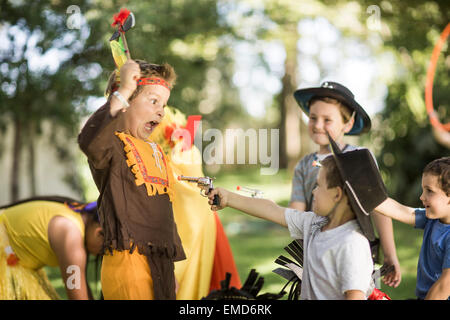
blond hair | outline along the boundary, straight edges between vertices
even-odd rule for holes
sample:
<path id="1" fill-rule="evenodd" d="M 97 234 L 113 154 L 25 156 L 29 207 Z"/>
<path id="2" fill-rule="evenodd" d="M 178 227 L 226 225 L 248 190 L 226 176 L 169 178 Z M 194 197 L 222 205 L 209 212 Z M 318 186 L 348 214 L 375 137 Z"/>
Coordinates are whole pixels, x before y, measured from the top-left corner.
<path id="1" fill-rule="evenodd" d="M 158 77 L 164 79 L 172 88 L 176 82 L 176 74 L 172 66 L 166 63 L 161 65 L 149 63 L 143 60 L 135 59 L 134 61 L 139 65 L 141 72 L 141 77 Z M 117 76 L 116 71 L 113 71 L 109 78 L 107 87 L 105 91 L 105 96 L 109 97 L 110 94 L 119 88 L 119 83 L 117 80 Z M 143 90 L 143 86 L 137 86 L 136 90 L 132 94 L 129 99 L 131 101 Z"/>

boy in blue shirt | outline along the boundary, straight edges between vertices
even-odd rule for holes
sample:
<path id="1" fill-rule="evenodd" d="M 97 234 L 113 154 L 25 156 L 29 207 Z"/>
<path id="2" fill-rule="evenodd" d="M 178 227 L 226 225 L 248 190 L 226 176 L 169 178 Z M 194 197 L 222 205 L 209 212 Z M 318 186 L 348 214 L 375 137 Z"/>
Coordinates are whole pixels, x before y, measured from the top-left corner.
<path id="1" fill-rule="evenodd" d="M 425 208 L 416 209 L 402 205 L 389 197 L 374 210 L 380 213 L 402 222 L 424 230 L 423 242 L 421 248 L 417 270 L 417 276 L 416 295 L 419 299 L 436 300 L 449 299 L 450 295 L 450 157 L 445 157 L 433 161 L 426 166 L 423 172 L 422 181 L 422 187 L 423 191 L 420 198 Z"/>

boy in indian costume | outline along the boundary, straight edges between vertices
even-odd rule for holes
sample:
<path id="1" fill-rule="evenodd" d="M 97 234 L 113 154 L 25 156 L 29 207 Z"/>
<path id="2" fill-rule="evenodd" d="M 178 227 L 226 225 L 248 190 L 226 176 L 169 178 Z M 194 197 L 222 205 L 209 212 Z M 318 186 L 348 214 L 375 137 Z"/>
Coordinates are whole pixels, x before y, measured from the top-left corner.
<path id="1" fill-rule="evenodd" d="M 127 10 L 122 9 L 112 25 L 120 25 L 110 42 L 117 69 L 111 74 L 106 92 L 108 101 L 90 117 L 78 137 L 80 148 L 87 156 L 92 175 L 100 193 L 98 200 L 100 221 L 104 234 L 104 254 L 101 273 L 101 281 L 104 298 L 117 300 L 176 299 L 176 282 L 174 272 L 174 262 L 185 259 L 185 255 L 175 222 L 172 207 L 174 192 L 174 181 L 169 160 L 160 146 L 148 138 L 164 117 L 171 90 L 176 81 L 176 74 L 169 64 L 160 65 L 152 64 L 142 60 L 132 60 L 127 47 L 124 32 L 134 25 L 134 16 Z"/>

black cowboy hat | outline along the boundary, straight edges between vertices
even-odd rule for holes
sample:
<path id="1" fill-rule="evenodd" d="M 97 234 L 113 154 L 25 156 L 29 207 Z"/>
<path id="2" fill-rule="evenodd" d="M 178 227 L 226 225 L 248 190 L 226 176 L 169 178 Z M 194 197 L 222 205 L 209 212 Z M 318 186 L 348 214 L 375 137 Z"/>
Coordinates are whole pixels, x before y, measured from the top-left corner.
<path id="1" fill-rule="evenodd" d="M 360 149 L 347 152 L 342 152 L 330 135 L 328 134 L 334 159 L 335 159 L 337 168 L 344 183 L 344 189 L 347 195 L 350 204 L 355 214 L 362 231 L 369 241 L 375 241 L 375 236 L 374 231 L 370 216 L 370 212 L 372 211 L 388 197 L 385 186 L 382 179 L 374 159 L 372 155 L 368 149 Z"/>
<path id="2" fill-rule="evenodd" d="M 353 111 L 355 111 L 355 115 L 354 124 L 351 130 L 345 135 L 357 135 L 368 132 L 371 127 L 371 122 L 370 118 L 363 108 L 356 101 L 352 92 L 344 86 L 336 82 L 327 81 L 322 83 L 320 87 L 307 88 L 303 89 L 299 89 L 294 92 L 294 97 L 299 105 L 306 114 L 309 115 L 310 108 L 309 103 L 312 98 L 319 97 L 328 97 L 336 99 L 348 107 Z"/>

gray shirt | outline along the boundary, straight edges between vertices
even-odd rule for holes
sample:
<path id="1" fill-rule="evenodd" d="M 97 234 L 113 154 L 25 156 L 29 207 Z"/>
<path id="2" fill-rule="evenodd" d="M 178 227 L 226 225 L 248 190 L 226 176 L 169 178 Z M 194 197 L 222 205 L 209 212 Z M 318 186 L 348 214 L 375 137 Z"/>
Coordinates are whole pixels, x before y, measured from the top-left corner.
<path id="1" fill-rule="evenodd" d="M 306 211 L 312 210 L 312 200 L 313 196 L 312 192 L 315 187 L 316 183 L 317 176 L 319 171 L 319 167 L 313 166 L 313 162 L 322 160 L 332 154 L 319 154 L 316 152 L 307 155 L 300 160 L 296 166 L 294 172 L 292 183 L 291 199 L 290 202 L 302 202 L 306 204 Z M 359 147 L 350 145 L 346 145 L 343 150 L 345 152 L 356 150 L 361 148 Z"/>

